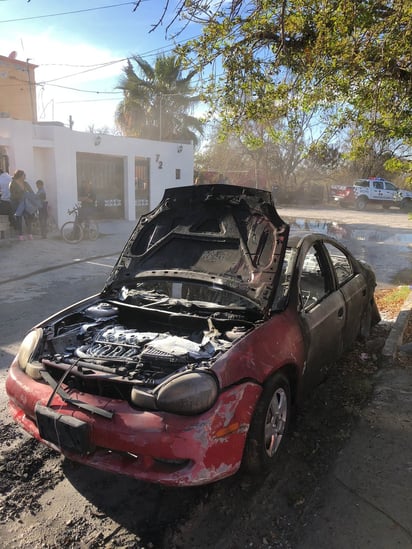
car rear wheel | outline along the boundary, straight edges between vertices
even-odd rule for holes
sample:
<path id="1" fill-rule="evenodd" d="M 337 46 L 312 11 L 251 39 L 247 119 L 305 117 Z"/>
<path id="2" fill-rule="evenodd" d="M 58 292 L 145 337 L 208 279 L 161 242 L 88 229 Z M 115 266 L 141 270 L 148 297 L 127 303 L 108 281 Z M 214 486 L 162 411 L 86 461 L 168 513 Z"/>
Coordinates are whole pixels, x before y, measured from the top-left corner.
<path id="1" fill-rule="evenodd" d="M 407 211 L 411 211 L 412 209 L 412 200 L 404 198 L 401 202 L 401 206 L 402 210 Z"/>
<path id="2" fill-rule="evenodd" d="M 368 200 L 366 197 L 362 196 L 356 200 L 356 206 L 357 210 L 361 210 L 359 211 L 365 210 L 366 206 L 367 206 Z"/>
<path id="3" fill-rule="evenodd" d="M 271 466 L 278 454 L 283 442 L 289 426 L 291 413 L 291 394 L 289 382 L 283 374 L 277 373 L 265 384 L 261 397 L 258 403 L 250 426 L 243 457 L 243 466 L 248 472 L 255 473 L 267 470 Z"/>
<path id="4" fill-rule="evenodd" d="M 358 339 L 362 340 L 366 340 L 370 335 L 371 331 L 374 326 L 380 322 L 381 318 L 376 302 L 374 298 L 370 302 L 362 315 Z"/>
<path id="5" fill-rule="evenodd" d="M 371 330 L 372 326 L 372 307 L 369 303 L 362 316 L 361 321 L 359 335 L 359 339 L 362 340 L 366 340 L 370 335 Z"/>

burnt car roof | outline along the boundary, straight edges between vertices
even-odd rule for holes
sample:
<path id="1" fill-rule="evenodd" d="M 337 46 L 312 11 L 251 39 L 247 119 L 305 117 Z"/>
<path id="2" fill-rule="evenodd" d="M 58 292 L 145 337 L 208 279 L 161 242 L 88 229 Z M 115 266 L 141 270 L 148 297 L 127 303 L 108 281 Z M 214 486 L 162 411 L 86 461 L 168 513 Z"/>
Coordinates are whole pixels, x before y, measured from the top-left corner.
<path id="1" fill-rule="evenodd" d="M 254 301 L 259 308 L 268 310 L 275 288 L 287 242 L 289 227 L 278 215 L 269 192 L 258 189 L 221 184 L 171 188 L 166 190 L 160 204 L 149 213 L 141 217 L 115 266 L 106 286 L 112 288 L 143 278 L 161 277 L 196 280 L 232 290 Z"/>

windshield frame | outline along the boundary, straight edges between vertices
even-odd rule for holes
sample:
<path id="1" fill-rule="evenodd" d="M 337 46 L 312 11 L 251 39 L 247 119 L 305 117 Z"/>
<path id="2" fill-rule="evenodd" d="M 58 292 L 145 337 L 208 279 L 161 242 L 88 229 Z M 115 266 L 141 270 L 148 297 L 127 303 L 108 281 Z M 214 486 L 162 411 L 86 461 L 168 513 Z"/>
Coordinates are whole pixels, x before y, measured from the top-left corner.
<path id="1" fill-rule="evenodd" d="M 241 311 L 257 313 L 262 313 L 259 304 L 231 287 L 208 280 L 176 276 L 157 276 L 153 273 L 144 276 L 138 275 L 132 280 L 111 287 L 110 298 L 126 304 L 131 304 L 148 309 L 164 304 L 169 306 L 191 304 L 198 309 L 222 311 Z M 212 296 L 221 298 L 218 303 Z M 141 291 L 141 299 L 138 298 Z M 138 303 L 133 303 L 134 299 Z M 202 293 L 204 297 L 200 298 Z"/>

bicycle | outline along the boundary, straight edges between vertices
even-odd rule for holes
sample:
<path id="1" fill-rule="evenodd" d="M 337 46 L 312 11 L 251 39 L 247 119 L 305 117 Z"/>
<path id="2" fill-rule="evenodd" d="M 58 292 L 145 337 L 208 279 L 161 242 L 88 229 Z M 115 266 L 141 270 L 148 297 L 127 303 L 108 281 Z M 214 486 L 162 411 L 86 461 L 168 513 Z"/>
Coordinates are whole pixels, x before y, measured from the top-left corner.
<path id="1" fill-rule="evenodd" d="M 88 239 L 94 241 L 99 237 L 99 227 L 96 221 L 89 219 L 80 219 L 80 209 L 78 205 L 75 205 L 72 210 L 68 210 L 68 215 L 75 215 L 74 221 L 69 221 L 63 224 L 61 228 L 61 235 L 64 241 L 71 244 L 77 243 L 84 239 Z"/>
<path id="2" fill-rule="evenodd" d="M 58 225 L 54 217 L 50 212 L 51 209 L 49 205 L 48 209 L 47 220 L 47 225 L 46 234 L 54 234 L 59 231 Z M 41 233 L 39 214 L 37 211 L 33 218 L 32 223 L 32 234 L 40 235 Z"/>

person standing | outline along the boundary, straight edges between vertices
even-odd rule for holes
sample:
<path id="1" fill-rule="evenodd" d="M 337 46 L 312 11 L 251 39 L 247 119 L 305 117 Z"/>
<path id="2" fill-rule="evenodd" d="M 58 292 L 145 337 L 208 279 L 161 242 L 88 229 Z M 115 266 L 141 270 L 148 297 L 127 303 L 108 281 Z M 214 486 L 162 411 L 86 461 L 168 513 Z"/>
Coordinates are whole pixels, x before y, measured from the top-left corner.
<path id="1" fill-rule="evenodd" d="M 87 221 L 94 217 L 96 210 L 95 211 L 96 194 L 90 181 L 88 181 L 83 183 L 79 198 L 81 202 L 81 207 L 79 213 L 79 220 L 83 222 L 83 221 Z"/>
<path id="2" fill-rule="evenodd" d="M 47 230 L 48 208 L 48 203 L 43 181 L 39 179 L 36 182 L 36 186 L 37 190 L 36 195 L 38 197 L 40 206 L 38 211 L 40 230 L 41 236 L 43 239 L 47 238 Z"/>
<path id="3" fill-rule="evenodd" d="M 27 235 L 27 239 L 33 240 L 32 231 L 33 214 L 38 210 L 38 200 L 33 190 L 29 184 L 25 179 L 25 172 L 22 170 L 15 170 L 10 186 L 10 197 L 12 209 L 15 217 L 15 227 L 18 233 L 19 240 L 26 240 L 26 237 L 23 233 L 23 219 L 24 219 Z"/>
<path id="4" fill-rule="evenodd" d="M 6 172 L 0 169 L 0 215 L 7 215 L 11 226 L 14 227 L 14 218 L 11 205 L 10 198 L 10 184 L 12 177 Z"/>

